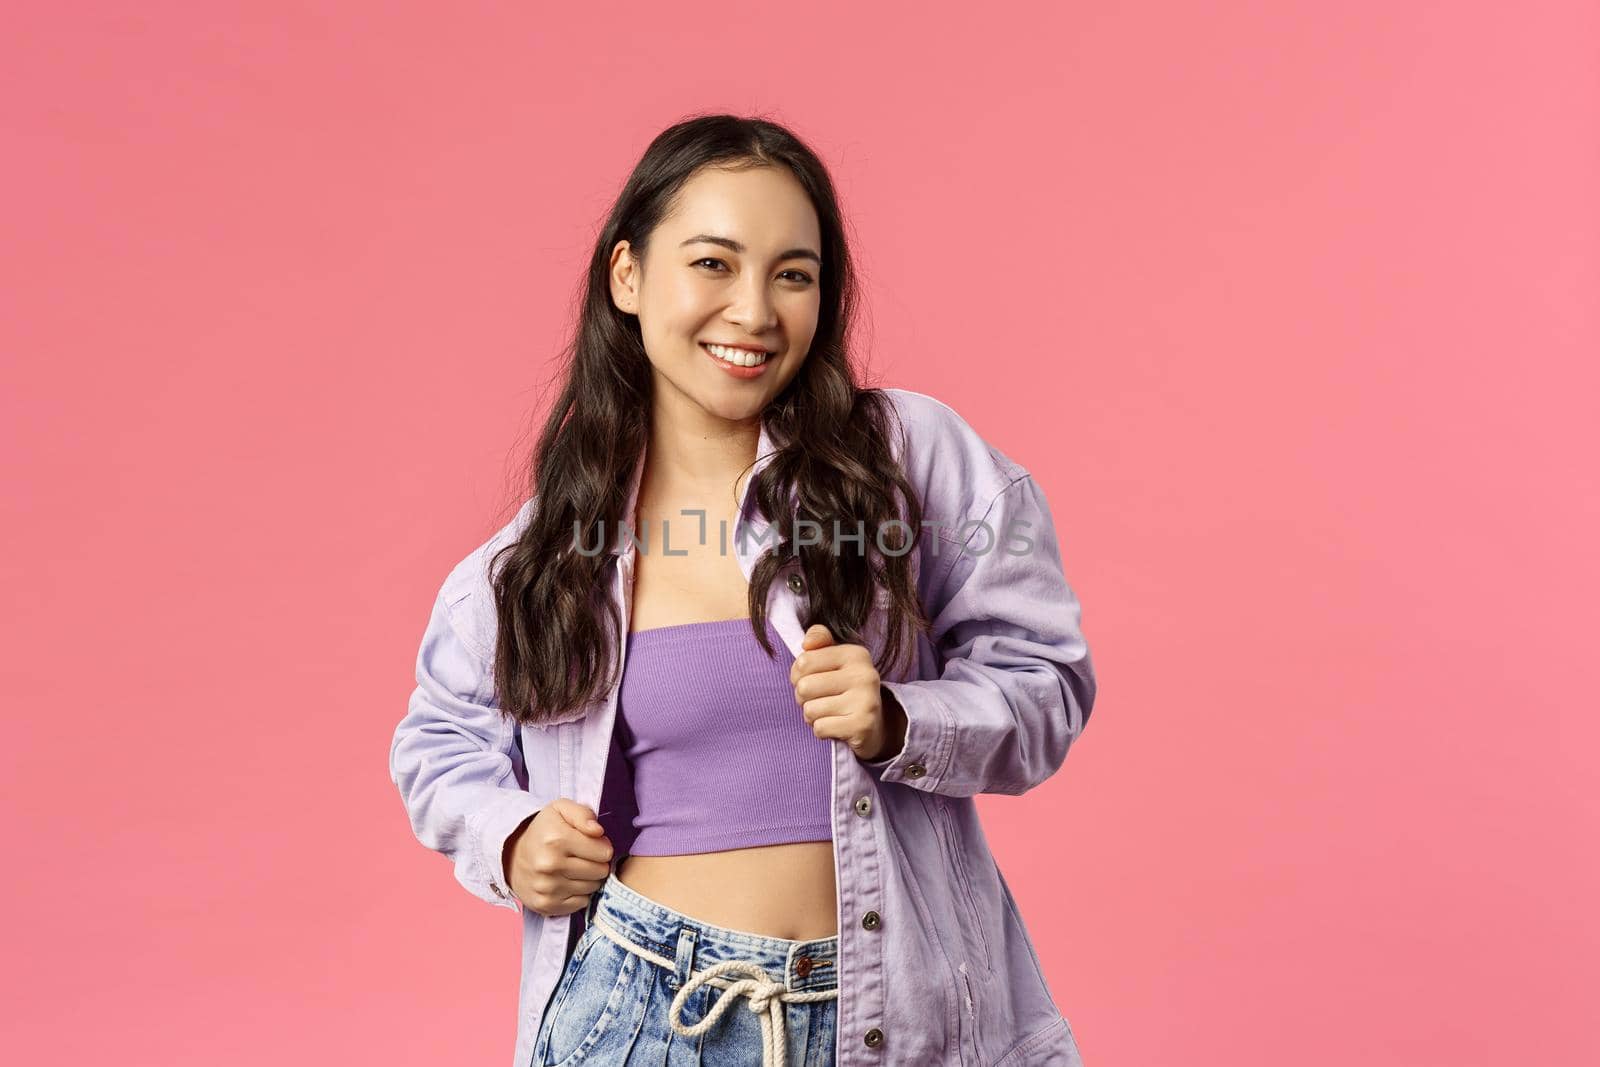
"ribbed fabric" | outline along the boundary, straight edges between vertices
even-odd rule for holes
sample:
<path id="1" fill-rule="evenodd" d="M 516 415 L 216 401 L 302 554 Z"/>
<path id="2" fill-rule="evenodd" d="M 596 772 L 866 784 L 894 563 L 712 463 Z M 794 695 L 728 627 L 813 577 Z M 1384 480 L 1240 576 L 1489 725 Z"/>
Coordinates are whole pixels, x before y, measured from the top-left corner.
<path id="1" fill-rule="evenodd" d="M 796 700 L 788 675 L 795 659 L 769 622 L 766 630 L 778 656 L 770 660 L 755 639 L 748 617 L 654 628 L 629 634 L 616 721 L 623 751 L 631 767 L 637 808 L 632 855 L 677 855 L 800 841 L 831 840 L 831 755 L 828 741 L 816 737 Z"/>

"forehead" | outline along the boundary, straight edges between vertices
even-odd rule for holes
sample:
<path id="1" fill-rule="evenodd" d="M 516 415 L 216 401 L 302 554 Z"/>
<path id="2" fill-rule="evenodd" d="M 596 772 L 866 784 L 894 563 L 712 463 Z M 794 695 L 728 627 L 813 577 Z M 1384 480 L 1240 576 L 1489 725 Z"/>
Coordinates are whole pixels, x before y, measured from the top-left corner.
<path id="1" fill-rule="evenodd" d="M 765 166 L 744 170 L 703 168 L 682 185 L 672 212 L 659 225 L 672 244 L 692 234 L 706 233 L 733 238 L 750 246 L 753 253 L 766 246 L 787 248 L 797 244 L 815 247 L 820 243 L 820 225 L 810 199 L 798 181 L 787 169 Z"/>

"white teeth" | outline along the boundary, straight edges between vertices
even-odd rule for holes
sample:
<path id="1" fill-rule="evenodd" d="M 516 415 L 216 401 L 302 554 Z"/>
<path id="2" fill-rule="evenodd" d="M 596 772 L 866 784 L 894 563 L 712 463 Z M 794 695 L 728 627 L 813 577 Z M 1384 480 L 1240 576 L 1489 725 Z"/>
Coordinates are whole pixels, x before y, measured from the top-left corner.
<path id="1" fill-rule="evenodd" d="M 736 365 L 748 367 L 759 365 L 769 358 L 768 354 L 736 349 L 708 343 L 704 346 L 718 358 Z"/>

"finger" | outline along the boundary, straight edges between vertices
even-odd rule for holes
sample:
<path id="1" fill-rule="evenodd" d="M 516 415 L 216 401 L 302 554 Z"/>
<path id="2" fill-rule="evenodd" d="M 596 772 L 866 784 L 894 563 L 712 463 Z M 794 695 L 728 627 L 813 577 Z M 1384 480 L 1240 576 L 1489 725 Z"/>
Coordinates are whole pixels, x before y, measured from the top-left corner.
<path id="1" fill-rule="evenodd" d="M 859 730 L 851 716 L 832 714 L 818 717 L 812 724 L 813 733 L 820 739 L 836 739 L 850 743 L 853 750 L 859 741 Z"/>
<path id="2" fill-rule="evenodd" d="M 599 891 L 604 881 L 574 880 L 565 883 L 553 890 L 553 894 L 566 894 L 560 906 L 567 910 L 579 910 L 587 906 L 594 893 Z"/>
<path id="3" fill-rule="evenodd" d="M 558 902 L 552 912 L 553 915 L 560 915 L 573 914 L 586 908 L 589 902 L 590 894 L 570 895 Z"/>
<path id="4" fill-rule="evenodd" d="M 603 829 L 592 809 L 569 798 L 558 798 L 553 805 L 569 825 L 590 836 L 603 834 Z"/>
<path id="5" fill-rule="evenodd" d="M 596 838 L 581 834 L 574 834 L 568 836 L 562 843 L 567 856 L 609 865 L 613 856 L 613 850 L 610 840 L 603 836 Z"/>
<path id="6" fill-rule="evenodd" d="M 609 862 L 598 861 L 578 856 L 568 856 L 558 866 L 558 872 L 564 877 L 573 881 L 592 881 L 603 882 L 611 870 Z"/>
<path id="7" fill-rule="evenodd" d="M 819 623 L 808 628 L 803 636 L 802 647 L 806 649 L 825 647 L 834 643 L 833 637 L 830 630 L 824 625 Z"/>
<path id="8" fill-rule="evenodd" d="M 791 667 L 791 685 L 806 676 L 840 668 L 849 664 L 855 656 L 854 646 L 844 645 L 831 645 L 824 647 L 803 651 L 795 659 Z"/>
<path id="9" fill-rule="evenodd" d="M 844 669 L 817 670 L 798 679 L 793 686 L 797 702 L 803 704 L 813 699 L 839 695 L 846 693 L 856 686 L 857 680 L 853 674 Z"/>
<path id="10" fill-rule="evenodd" d="M 802 713 L 807 724 L 814 725 L 820 720 L 830 717 L 837 717 L 847 714 L 849 710 L 849 701 L 844 696 L 825 696 L 805 701 L 802 705 Z"/>

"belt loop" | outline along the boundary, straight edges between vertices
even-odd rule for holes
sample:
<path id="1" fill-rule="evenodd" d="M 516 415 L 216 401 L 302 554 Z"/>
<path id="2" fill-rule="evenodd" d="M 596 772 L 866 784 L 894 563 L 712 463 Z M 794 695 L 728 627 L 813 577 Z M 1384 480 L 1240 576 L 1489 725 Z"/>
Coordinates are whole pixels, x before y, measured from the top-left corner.
<path id="1" fill-rule="evenodd" d="M 692 972 L 698 937 L 698 929 L 685 923 L 680 929 L 676 953 L 675 972 L 669 984 L 670 988 L 677 989 L 688 979 Z"/>

